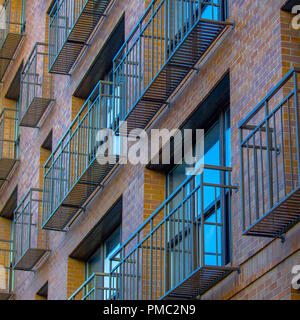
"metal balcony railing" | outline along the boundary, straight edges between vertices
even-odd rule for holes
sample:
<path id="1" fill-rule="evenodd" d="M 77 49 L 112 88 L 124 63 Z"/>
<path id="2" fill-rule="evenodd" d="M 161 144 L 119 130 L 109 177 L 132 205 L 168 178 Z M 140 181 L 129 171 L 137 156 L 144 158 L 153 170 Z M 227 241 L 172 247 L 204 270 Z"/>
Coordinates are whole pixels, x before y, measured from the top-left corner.
<path id="1" fill-rule="evenodd" d="M 4 240 L 0 239 L 0 300 L 8 300 L 12 295 L 13 284 L 12 273 L 11 263 L 13 250 L 12 249 L 12 242 L 8 240 Z"/>
<path id="2" fill-rule="evenodd" d="M 105 273 L 94 273 L 83 283 L 81 287 L 76 290 L 73 295 L 68 300 L 111 300 L 116 298 L 116 291 L 112 289 L 110 291 L 109 284 L 109 274 Z"/>
<path id="3" fill-rule="evenodd" d="M 0 79 L 1 81 L 7 69 L 9 64 L 12 59 L 19 44 L 24 34 L 25 28 L 24 14 L 25 6 L 25 0 L 5 0 L 3 4 L 0 7 Z"/>
<path id="4" fill-rule="evenodd" d="M 17 208 L 14 213 L 14 223 L 13 221 L 14 228 L 13 232 L 14 238 L 14 245 L 13 268 L 16 270 L 33 271 L 46 255 L 49 251 L 48 246 L 48 241 L 47 232 L 41 229 L 41 220 L 42 198 L 42 190 L 33 188 L 32 187 L 25 196 Z"/>
<path id="5" fill-rule="evenodd" d="M 204 171 L 199 175 L 189 177 L 152 215 L 121 247 L 114 255 L 111 260 L 110 287 L 117 291 L 117 298 L 121 300 L 132 300 L 179 298 L 193 298 L 202 294 L 233 271 L 238 269 L 233 267 L 228 264 L 230 248 L 230 233 L 231 193 L 236 187 L 231 184 L 231 169 L 226 167 L 205 166 Z"/>
<path id="6" fill-rule="evenodd" d="M 113 98 L 113 87 L 112 82 L 100 81 L 92 93 L 50 157 L 44 167 L 43 222 L 43 228 L 53 230 L 62 231 L 72 219 L 77 212 L 82 209 L 85 202 L 90 196 L 100 185 L 113 166 L 113 164 L 108 164 L 102 165 L 98 163 L 97 158 L 98 148 L 101 144 L 98 140 L 98 134 L 99 130 L 112 127 L 112 123 L 115 121 L 112 117 L 112 110 L 114 109 Z"/>
<path id="7" fill-rule="evenodd" d="M 114 59 L 114 80 L 116 88 L 121 88 L 121 120 L 128 122 L 128 129 L 144 128 L 167 101 L 171 95 L 190 71 L 195 69 L 195 65 L 204 53 L 212 46 L 214 42 L 231 23 L 225 21 L 227 16 L 227 1 L 223 0 L 153 0 L 136 26 Z"/>
<path id="8" fill-rule="evenodd" d="M 68 74 L 79 55 L 100 19 L 104 14 L 111 0 L 57 0 L 50 14 L 49 33 L 49 73 Z"/>
<path id="9" fill-rule="evenodd" d="M 48 44 L 38 42 L 35 45 L 23 69 L 21 78 L 21 82 L 20 125 L 27 127 L 37 127 L 40 120 L 50 103 L 54 101 L 53 82 L 54 78 L 53 75 L 49 74 L 47 69 L 48 63 Z"/>
<path id="10" fill-rule="evenodd" d="M 18 112 L 14 109 L 4 108 L 0 114 L 0 187 L 3 185 L 12 169 L 17 161 L 18 155 L 17 139 L 18 135 L 18 128 L 17 124 L 18 118 Z"/>
<path id="11" fill-rule="evenodd" d="M 244 234 L 252 236 L 277 237 L 281 236 L 300 219 L 300 115 L 299 85 L 300 75 L 300 69 L 292 69 L 259 104 L 240 125 L 241 173 L 242 209 L 242 225 Z"/>

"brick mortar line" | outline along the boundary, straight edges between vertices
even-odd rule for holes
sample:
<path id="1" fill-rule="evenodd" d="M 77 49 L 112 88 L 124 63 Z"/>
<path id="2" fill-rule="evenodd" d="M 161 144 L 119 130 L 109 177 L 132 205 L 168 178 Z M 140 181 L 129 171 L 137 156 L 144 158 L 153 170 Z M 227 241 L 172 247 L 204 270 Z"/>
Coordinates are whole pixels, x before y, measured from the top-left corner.
<path id="1" fill-rule="evenodd" d="M 269 273 L 279 265 L 288 259 L 295 254 L 300 251 L 300 248 L 299 248 L 297 249 L 296 249 L 291 253 L 289 255 L 282 259 L 277 263 L 273 266 L 258 277 L 250 282 L 248 284 L 228 298 L 229 301 L 231 299 L 240 293 L 245 290 L 254 283 Z M 254 254 L 253 256 L 248 259 L 244 262 L 241 264 L 245 264 L 249 260 L 255 256 Z M 274 241 L 271 241 L 267 246 L 271 243 Z M 263 250 L 265 248 L 264 246 Z"/>

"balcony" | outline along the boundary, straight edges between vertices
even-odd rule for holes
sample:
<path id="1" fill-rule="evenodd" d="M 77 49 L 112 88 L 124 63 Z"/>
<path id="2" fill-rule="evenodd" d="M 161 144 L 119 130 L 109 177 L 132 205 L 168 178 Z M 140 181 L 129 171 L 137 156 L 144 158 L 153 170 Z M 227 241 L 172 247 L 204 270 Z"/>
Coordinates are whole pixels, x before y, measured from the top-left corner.
<path id="1" fill-rule="evenodd" d="M 116 90 L 120 90 L 122 100 L 120 118 L 128 123 L 128 130 L 145 127 L 163 106 L 167 103 L 170 96 L 178 87 L 182 81 L 195 67 L 200 58 L 212 47 L 215 42 L 232 24 L 226 21 L 227 11 L 227 0 L 153 0 L 136 26 L 114 59 L 114 79 Z"/>
<path id="2" fill-rule="evenodd" d="M 26 127 L 36 127 L 49 105 L 54 102 L 53 89 L 54 84 L 53 81 L 53 75 L 49 74 L 47 69 L 48 61 L 48 45 L 43 43 L 36 43 L 23 69 L 21 80 L 21 100 L 20 107 L 21 105 L 20 125 Z"/>
<path id="3" fill-rule="evenodd" d="M 82 285 L 70 298 L 69 296 L 69 300 L 87 300 L 91 301 L 98 300 L 110 300 L 114 298 L 116 293 L 113 289 L 111 294 L 110 295 L 109 280 L 109 274 L 103 273 L 95 273 L 86 281 Z"/>
<path id="4" fill-rule="evenodd" d="M 231 169 L 224 167 L 206 166 L 200 175 L 188 177 L 185 181 L 120 248 L 111 259 L 110 286 L 117 293 L 116 298 L 122 300 L 175 299 L 191 299 L 205 292 L 232 272 L 239 269 L 229 265 L 230 255 L 230 232 L 225 231 L 230 229 L 231 203 L 231 191 L 237 188 L 231 184 Z"/>
<path id="5" fill-rule="evenodd" d="M 36 268 L 49 252 L 48 247 L 48 241 L 47 232 L 41 229 L 41 220 L 42 198 L 42 190 L 31 188 L 25 196 L 17 208 L 14 213 L 14 246 L 13 267 L 15 270 L 32 271 Z"/>
<path id="6" fill-rule="evenodd" d="M 250 236 L 277 237 L 282 237 L 300 218 L 300 110 L 299 89 L 300 69 L 292 69 L 258 105 L 240 125 L 241 173 L 243 233 Z"/>
<path id="7" fill-rule="evenodd" d="M 101 80 L 92 93 L 50 157 L 44 167 L 44 185 L 42 227 L 50 230 L 63 231 L 79 210 L 84 210 L 83 205 L 96 189 L 100 187 L 103 180 L 112 168 L 113 164 L 100 165 L 97 160 L 98 147 L 100 146 L 97 135 L 99 130 L 105 128 L 111 128 L 114 121 L 112 117 L 113 103 L 113 87 L 112 83 Z"/>
<path id="8" fill-rule="evenodd" d="M 106 10 L 111 0 L 57 0 L 50 13 L 49 34 L 49 73 L 68 74 L 84 46 L 86 46 L 88 40 L 101 17 L 103 17 Z"/>
<path id="9" fill-rule="evenodd" d="M 24 16 L 24 12 L 25 0 L 5 0 L 3 6 L 0 5 L 0 19 L 1 23 L 0 28 L 0 79 L 1 81 L 7 69 L 24 34 L 25 28 Z"/>
<path id="10" fill-rule="evenodd" d="M 12 296 L 12 286 L 13 288 L 12 281 L 12 270 L 11 265 L 12 249 L 12 245 L 11 241 L 3 240 L 0 239 L 0 300 L 7 300 L 11 298 Z"/>
<path id="11" fill-rule="evenodd" d="M 18 156 L 17 139 L 18 134 L 17 117 L 17 111 L 14 109 L 4 108 L 0 115 L 0 187 L 6 182 L 9 175 L 14 166 L 17 161 Z"/>

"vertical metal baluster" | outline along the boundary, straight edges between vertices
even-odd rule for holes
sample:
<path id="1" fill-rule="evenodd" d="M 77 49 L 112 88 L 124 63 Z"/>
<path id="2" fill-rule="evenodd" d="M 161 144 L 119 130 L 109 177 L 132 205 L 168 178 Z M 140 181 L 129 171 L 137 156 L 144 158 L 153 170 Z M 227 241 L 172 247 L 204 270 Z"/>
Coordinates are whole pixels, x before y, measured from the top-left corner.
<path id="1" fill-rule="evenodd" d="M 276 181 L 276 190 L 277 202 L 279 202 L 279 179 L 278 162 L 278 152 L 277 147 L 278 149 L 277 140 L 277 134 L 276 121 L 275 116 L 276 118 L 276 113 L 274 113 L 272 117 L 273 118 L 274 142 L 275 161 L 275 165 Z"/>
<path id="2" fill-rule="evenodd" d="M 264 185 L 264 174 L 263 159 L 263 155 L 262 138 L 262 131 L 260 126 L 259 130 L 260 144 L 260 151 L 261 173 L 261 181 L 262 199 L 262 203 L 263 217 L 265 214 L 265 206 Z"/>
<path id="3" fill-rule="evenodd" d="M 294 87 L 294 101 L 295 113 L 295 117 L 296 129 L 295 127 L 296 133 L 297 158 L 298 166 L 297 164 L 298 176 L 298 187 L 300 184 L 300 126 L 299 122 L 300 118 L 298 106 L 298 96 L 299 92 L 298 89 L 297 72 L 294 71 L 293 77 Z"/>
<path id="4" fill-rule="evenodd" d="M 272 166 L 273 162 L 272 157 L 272 143 L 270 140 L 271 134 L 269 126 L 268 113 L 269 113 L 268 106 L 268 101 L 266 101 L 265 104 L 265 113 L 266 121 L 265 119 L 266 133 L 266 137 L 267 145 L 266 143 L 267 149 L 267 160 L 268 176 L 268 180 L 269 200 L 269 208 L 270 210 L 273 206 L 273 175 Z"/>
<path id="5" fill-rule="evenodd" d="M 204 170 L 200 175 L 200 183 L 201 201 L 201 260 L 200 267 L 202 267 L 206 264 L 205 261 L 205 253 L 204 248 L 205 250 L 204 243 L 204 182 L 203 178 Z"/>
<path id="6" fill-rule="evenodd" d="M 257 158 L 257 154 L 255 140 L 255 135 L 254 133 L 252 137 L 252 141 L 253 147 L 252 145 L 253 150 L 253 154 L 254 172 L 254 185 L 255 203 L 256 219 L 258 220 L 260 215 L 259 214 L 259 198 L 258 179 L 258 169 Z"/>
<path id="7" fill-rule="evenodd" d="M 214 187 L 214 195 L 215 199 L 214 203 L 215 209 L 215 220 L 216 236 L 216 240 L 215 238 L 216 244 L 216 263 L 217 267 L 219 265 L 218 260 L 219 262 L 219 256 L 218 239 L 218 230 L 219 230 L 217 218 L 218 213 L 217 196 L 217 189 L 218 188 Z"/>
<path id="8" fill-rule="evenodd" d="M 285 149 L 284 134 L 284 130 L 283 113 L 283 104 L 280 109 L 280 114 L 281 132 L 281 145 L 282 149 L 281 151 L 282 157 L 282 161 L 283 179 L 283 186 L 284 194 L 286 197 L 287 192 L 286 185 L 286 175 L 285 158 Z"/>
<path id="9" fill-rule="evenodd" d="M 247 174 L 248 188 L 247 186 L 248 194 L 248 201 L 249 219 L 249 225 L 253 224 L 252 223 L 251 205 L 250 187 L 250 169 L 249 152 L 249 142 L 248 139 L 246 143 L 247 147 Z"/>
<path id="10" fill-rule="evenodd" d="M 292 146 L 292 137 L 291 132 L 292 130 L 291 119 L 290 102 L 288 98 L 287 102 L 288 116 L 288 123 L 289 141 L 289 152 L 290 160 L 291 184 L 291 188 L 295 187 L 294 186 L 293 163 Z"/>

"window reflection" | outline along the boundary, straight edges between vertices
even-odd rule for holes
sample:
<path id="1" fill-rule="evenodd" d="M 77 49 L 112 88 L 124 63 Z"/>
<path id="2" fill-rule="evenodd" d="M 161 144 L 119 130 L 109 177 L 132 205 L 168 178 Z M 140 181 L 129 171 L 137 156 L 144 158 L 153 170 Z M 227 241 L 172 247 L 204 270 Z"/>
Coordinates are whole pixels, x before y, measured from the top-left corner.
<path id="1" fill-rule="evenodd" d="M 121 227 L 119 226 L 101 245 L 89 259 L 86 264 L 86 281 L 94 274 L 101 274 L 101 276 L 95 277 L 95 282 L 92 282 L 87 286 L 85 294 L 87 296 L 87 300 L 107 300 L 111 299 L 110 294 L 110 283 L 108 275 L 110 271 L 110 259 L 119 248 L 121 241 Z M 116 261 L 112 261 L 112 268 L 118 263 Z"/>
<path id="2" fill-rule="evenodd" d="M 220 187 L 210 186 L 203 187 L 203 194 L 200 188 L 201 182 L 201 176 L 197 175 L 189 180 L 167 205 L 167 213 L 170 217 L 168 221 L 167 243 L 169 254 L 169 285 L 172 287 L 181 281 L 198 266 L 207 265 L 220 266 L 225 263 L 226 241 L 228 238 L 225 234 L 228 211 L 227 200 L 227 195 Z M 231 149 L 230 126 L 230 112 L 227 110 L 220 114 L 219 118 L 205 131 L 204 144 L 204 161 L 205 165 L 218 166 L 230 166 Z M 169 196 L 189 178 L 186 174 L 186 164 L 182 164 L 177 166 L 171 170 L 167 176 L 167 196 Z M 203 182 L 210 184 L 221 184 L 225 177 L 224 173 L 219 170 L 214 170 L 204 169 L 203 174 Z M 202 245 L 204 252 L 203 256 L 201 255 Z M 204 216 L 204 222 L 203 227 L 201 220 Z M 202 227 L 203 229 L 203 240 L 202 237 Z"/>

